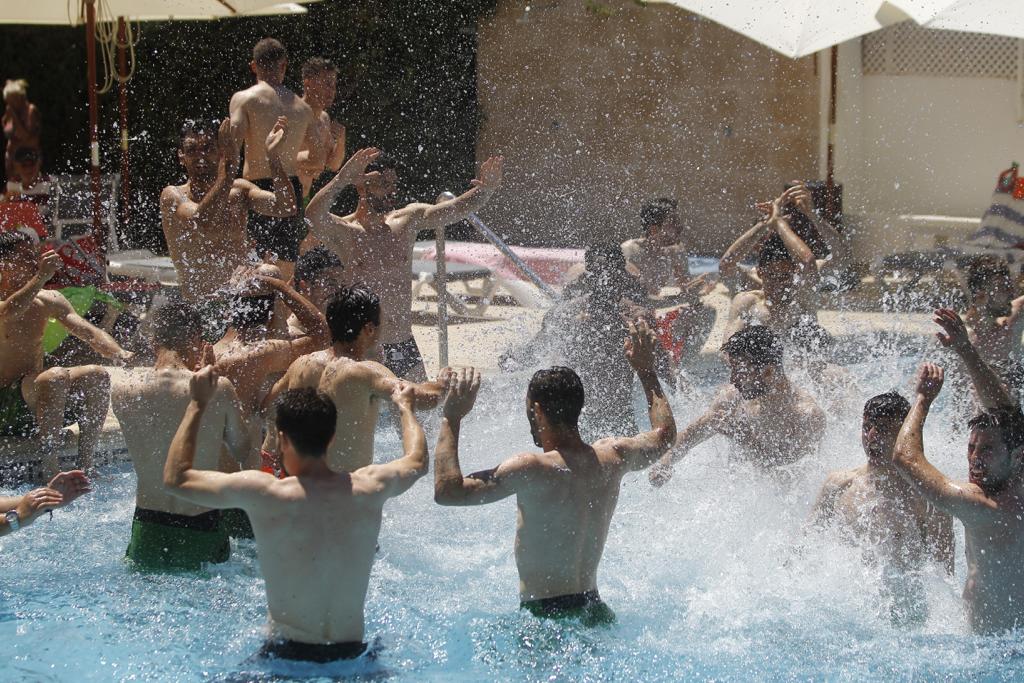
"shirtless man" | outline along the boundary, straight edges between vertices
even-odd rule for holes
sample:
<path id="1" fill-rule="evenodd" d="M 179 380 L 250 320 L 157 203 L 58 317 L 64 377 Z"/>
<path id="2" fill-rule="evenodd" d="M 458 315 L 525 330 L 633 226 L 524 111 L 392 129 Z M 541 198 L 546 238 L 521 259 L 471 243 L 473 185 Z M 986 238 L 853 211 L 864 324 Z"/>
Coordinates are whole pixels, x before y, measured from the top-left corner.
<path id="1" fill-rule="evenodd" d="M 647 399 L 652 430 L 634 437 L 610 437 L 588 444 L 581 437 L 576 425 L 584 403 L 584 388 L 578 376 L 570 368 L 558 367 L 534 373 L 527 392 L 527 414 L 535 443 L 543 453 L 522 453 L 489 470 L 464 476 L 457 456 L 461 421 L 474 405 L 480 379 L 475 370 L 462 371 L 452 383 L 444 408 L 435 458 L 435 500 L 441 505 L 482 505 L 516 495 L 518 512 L 515 554 L 520 580 L 520 606 L 541 618 L 578 618 L 588 625 L 613 622 L 615 613 L 602 602 L 597 589 L 597 573 L 624 474 L 648 467 L 671 446 L 676 431 L 672 413 L 655 374 L 654 337 L 642 321 L 631 328 L 625 354 L 639 377 Z"/>
<path id="2" fill-rule="evenodd" d="M 68 504 L 80 496 L 91 491 L 91 485 L 85 473 L 80 470 L 59 473 L 44 487 L 38 488 L 19 496 L 0 496 L 0 537 L 14 532 L 32 523 L 41 515 Z"/>
<path id="3" fill-rule="evenodd" d="M 316 182 L 326 170 L 335 173 L 340 169 L 345 156 L 345 126 L 332 120 L 327 110 L 334 104 L 337 88 L 338 67 L 329 60 L 318 56 L 306 61 L 302 67 L 303 99 L 313 112 L 309 130 L 298 155 L 298 168 L 303 190 L 303 199 L 308 199 L 324 185 Z"/>
<path id="4" fill-rule="evenodd" d="M 936 321 L 944 330 L 938 335 L 941 342 L 957 353 L 972 379 L 984 411 L 969 421 L 970 433 L 967 451 L 969 482 L 958 482 L 947 477 L 925 458 L 923 443 L 923 428 L 932 404 L 943 386 L 943 369 L 926 362 L 921 366 L 914 402 L 897 438 L 893 459 L 895 468 L 929 503 L 958 519 L 964 525 L 968 576 L 963 595 L 972 628 L 976 633 L 995 633 L 1015 628 L 1024 623 L 1024 479 L 1021 474 L 1024 445 L 1024 418 L 1019 405 L 970 342 L 965 325 L 956 313 L 942 308 L 936 314 Z"/>
<path id="5" fill-rule="evenodd" d="M 816 320 L 818 305 L 818 287 L 823 273 L 846 268 L 849 261 L 849 245 L 830 223 L 818 217 L 814 209 L 810 191 L 802 184 L 796 183 L 772 202 L 757 205 L 767 216 L 733 243 L 722 257 L 719 268 L 722 280 L 735 284 L 740 277 L 740 262 L 758 249 L 757 274 L 763 289 L 743 291 L 735 295 L 729 310 L 728 335 L 749 324 L 764 324 L 780 335 L 788 336 L 794 326 L 804 319 Z M 793 229 L 790 222 L 794 211 L 806 218 L 817 230 L 831 250 L 831 258 L 819 263 L 810 247 Z"/>
<path id="6" fill-rule="evenodd" d="M 908 401 L 895 391 L 872 397 L 864 406 L 861 435 L 867 463 L 859 468 L 831 473 L 825 481 L 813 510 L 811 520 L 818 528 L 836 522 L 852 541 L 864 544 L 865 559 L 878 560 L 884 564 L 883 578 L 891 600 L 890 609 L 894 622 L 918 621 L 926 617 L 927 607 L 918 573 L 928 561 L 937 562 L 952 576 L 954 565 L 954 538 L 951 518 L 931 505 L 904 480 L 893 465 L 892 454 L 901 427 L 910 409 Z"/>
<path id="7" fill-rule="evenodd" d="M 109 377 L 103 366 L 91 365 L 70 368 L 56 367 L 44 369 L 42 339 L 49 319 L 56 319 L 71 334 L 87 343 L 93 350 L 108 359 L 126 363 L 133 355 L 119 346 L 110 335 L 83 319 L 59 291 L 42 289 L 59 268 L 60 259 L 52 250 L 39 255 L 30 238 L 22 232 L 0 232 L 0 388 L 0 427 L 6 433 L 26 436 L 32 432 L 34 418 L 42 452 L 42 466 L 45 479 L 54 476 L 59 470 L 57 453 L 61 445 L 65 411 L 69 398 L 81 403 L 77 411 L 80 432 L 78 442 L 78 461 L 81 469 L 89 470 L 109 403 Z"/>
<path id="8" fill-rule="evenodd" d="M 230 556 L 229 538 L 220 511 L 194 504 L 172 495 L 163 485 L 163 469 L 167 451 L 190 399 L 189 386 L 194 370 L 212 361 L 212 351 L 202 340 L 203 321 L 200 313 L 188 303 L 176 301 L 154 311 L 152 327 L 156 358 L 154 368 L 141 376 L 135 374 L 113 385 L 111 404 L 120 425 L 137 478 L 136 504 L 126 557 L 137 568 L 147 570 L 200 570 L 203 564 L 225 562 Z M 246 460 L 250 456 L 248 436 L 244 428 L 234 388 L 223 376 L 217 384 L 197 436 L 199 465 L 207 469 L 217 469 L 222 443 L 226 444 L 237 459 Z"/>
<path id="9" fill-rule="evenodd" d="M 296 388 L 316 388 L 333 401 L 337 411 L 336 433 L 346 435 L 332 444 L 327 455 L 328 466 L 338 472 L 351 472 L 373 463 L 374 432 L 377 424 L 381 401 L 391 397 L 401 382 L 388 368 L 370 358 L 377 346 L 381 328 L 381 303 L 376 295 L 362 288 L 342 288 L 327 303 L 326 317 L 332 340 L 330 349 L 301 357 L 292 364 L 283 378 L 274 388 L 275 393 Z M 410 385 L 416 410 L 434 408 L 444 396 L 449 370 L 444 369 L 438 381 Z M 268 442 L 263 450 L 273 451 L 273 444 Z"/>
<path id="10" fill-rule="evenodd" d="M 970 300 L 970 305 L 964 316 L 973 343 L 984 360 L 992 366 L 1016 391 L 1024 387 L 1024 369 L 1020 365 L 1020 359 L 1024 326 L 1024 296 L 1017 296 L 1018 292 L 1013 282 L 1008 264 L 1002 260 L 984 256 L 967 268 L 967 287 Z"/>
<path id="11" fill-rule="evenodd" d="M 191 303 L 210 303 L 208 314 L 219 320 L 223 306 L 222 291 L 237 268 L 254 260 L 246 233 L 246 227 L 250 211 L 273 217 L 295 216 L 297 200 L 281 162 L 280 151 L 289 126 L 285 119 L 278 120 L 266 137 L 267 160 L 273 175 L 272 191 L 261 189 L 248 180 L 237 178 L 238 150 L 230 133 L 230 121 L 225 118 L 217 131 L 199 122 L 188 121 L 182 128 L 178 158 L 186 172 L 187 180 L 183 185 L 165 187 L 161 194 L 161 220 L 170 255 L 177 271 L 181 296 Z"/>
<path id="12" fill-rule="evenodd" d="M 649 296 L 657 296 L 663 286 L 682 286 L 690 280 L 688 247 L 682 239 L 680 220 L 676 200 L 660 198 L 644 206 L 640 213 L 645 237 L 631 239 L 622 243 L 621 247 L 629 272 L 638 278 Z"/>
<path id="13" fill-rule="evenodd" d="M 343 264 L 337 255 L 321 246 L 317 246 L 303 253 L 296 263 L 293 280 L 296 291 L 305 297 L 321 312 L 325 312 L 327 301 L 341 288 L 345 277 Z M 291 337 L 304 336 L 306 332 L 294 314 L 287 319 L 288 333 Z"/>
<path id="14" fill-rule="evenodd" d="M 39 149 L 41 140 L 41 116 L 37 106 L 26 98 L 28 83 L 23 79 L 7 80 L 3 88 L 3 96 L 5 107 L 2 117 L 3 132 L 6 139 L 5 166 L 6 175 L 9 179 L 15 173 L 14 152 L 21 147 Z"/>
<path id="15" fill-rule="evenodd" d="M 310 389 L 283 392 L 276 404 L 276 424 L 288 477 L 280 480 L 269 474 L 250 470 L 229 474 L 193 468 L 204 413 L 216 395 L 217 375 L 209 366 L 193 377 L 190 402 L 167 457 L 163 481 L 179 496 L 195 505 L 211 508 L 241 507 L 252 520 L 260 565 L 264 578 L 269 611 L 269 638 L 259 653 L 265 657 L 322 662 L 358 657 L 367 650 L 364 640 L 364 603 L 381 525 L 383 503 L 407 491 L 428 469 L 426 438 L 414 415 L 412 388 L 401 385 L 392 398 L 402 415 L 404 456 L 388 463 L 366 467 L 351 473 L 336 473 L 326 464 L 326 450 L 334 437 L 335 409 L 330 400 Z"/>
<path id="16" fill-rule="evenodd" d="M 680 432 L 675 445 L 649 473 L 652 485 L 661 486 L 671 478 L 673 464 L 684 457 L 692 449 L 715 435 L 725 435 L 738 446 L 744 457 L 761 469 L 769 470 L 794 463 L 810 453 L 816 452 L 825 428 L 825 414 L 807 392 L 793 385 L 784 372 L 782 361 L 783 349 L 779 337 L 765 326 L 747 326 L 733 334 L 722 347 L 731 370 L 731 383 L 720 391 L 706 412 Z"/>
<path id="17" fill-rule="evenodd" d="M 265 38 L 255 45 L 250 67 L 257 79 L 256 84 L 233 95 L 229 106 L 231 130 L 237 144 L 244 140 L 245 154 L 243 177 L 265 190 L 272 189 L 274 173 L 267 151 L 267 138 L 279 119 L 284 116 L 289 123 L 277 153 L 284 171 L 289 177 L 297 200 L 303 196 L 301 183 L 298 177 L 298 156 L 313 118 L 311 107 L 283 84 L 288 62 L 286 50 L 280 42 L 272 38 Z M 290 218 L 271 218 L 254 216 L 249 225 L 249 233 L 261 258 L 276 257 L 286 277 L 291 278 L 293 265 L 306 230 L 300 213 Z"/>
<path id="18" fill-rule="evenodd" d="M 441 229 L 481 209 L 501 184 L 503 157 L 491 157 L 481 164 L 479 178 L 472 181 L 473 188 L 458 197 L 435 204 L 413 203 L 396 210 L 395 201 L 397 177 L 393 165 L 378 159 L 380 152 L 372 147 L 356 152 L 329 183 L 310 202 L 306 211 L 307 220 L 314 235 L 346 264 L 348 282 L 361 284 L 379 295 L 387 314 L 380 333 L 381 361 L 398 377 L 418 382 L 426 379 L 425 368 L 411 328 L 412 291 L 410 278 L 414 243 L 417 231 Z M 340 191 L 350 184 L 355 185 L 360 196 L 355 213 L 343 217 L 331 214 L 330 209 Z"/>

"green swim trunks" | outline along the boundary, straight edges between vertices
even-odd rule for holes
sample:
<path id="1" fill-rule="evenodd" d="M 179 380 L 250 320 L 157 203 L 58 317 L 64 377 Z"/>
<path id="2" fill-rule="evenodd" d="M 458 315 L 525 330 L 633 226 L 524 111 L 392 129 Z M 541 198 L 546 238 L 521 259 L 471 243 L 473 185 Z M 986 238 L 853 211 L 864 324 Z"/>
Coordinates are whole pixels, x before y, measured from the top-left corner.
<path id="1" fill-rule="evenodd" d="M 232 509 L 226 509 L 221 512 L 221 523 L 223 528 L 229 537 L 239 539 L 253 539 L 254 535 L 250 521 L 244 510 L 236 508 Z"/>
<path id="2" fill-rule="evenodd" d="M 528 611 L 535 616 L 539 618 L 562 620 L 578 620 L 586 627 L 612 625 L 616 620 L 616 615 L 601 599 L 597 590 L 575 594 L 558 596 L 520 602 L 520 608 Z"/>
<path id="3" fill-rule="evenodd" d="M 27 404 L 21 392 L 21 381 L 19 380 L 6 387 L 0 389 L 0 435 L 7 436 L 30 436 L 35 427 L 35 422 L 33 413 Z"/>
<path id="4" fill-rule="evenodd" d="M 204 563 L 222 563 L 230 558 L 230 544 L 228 535 L 222 524 L 220 511 L 214 511 L 194 516 L 185 516 L 151 510 L 135 508 L 130 542 L 125 555 L 137 569 L 153 571 L 195 571 L 201 569 Z"/>

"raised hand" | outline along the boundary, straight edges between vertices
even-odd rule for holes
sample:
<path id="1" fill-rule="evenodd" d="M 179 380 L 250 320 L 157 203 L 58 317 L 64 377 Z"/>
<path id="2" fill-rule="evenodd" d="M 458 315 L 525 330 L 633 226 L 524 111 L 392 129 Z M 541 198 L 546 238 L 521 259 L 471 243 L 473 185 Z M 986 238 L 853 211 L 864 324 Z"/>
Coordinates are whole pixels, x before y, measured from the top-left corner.
<path id="1" fill-rule="evenodd" d="M 642 318 L 629 325 L 629 335 L 624 344 L 626 358 L 636 373 L 653 372 L 656 365 L 655 353 L 656 341 L 654 333 Z"/>
<path id="2" fill-rule="evenodd" d="M 660 460 L 649 468 L 648 473 L 650 483 L 655 487 L 659 488 L 671 479 L 673 472 L 672 465 L 662 460 Z"/>
<path id="3" fill-rule="evenodd" d="M 480 187 L 489 191 L 494 191 L 500 186 L 502 179 L 504 158 L 501 156 L 495 156 L 489 158 L 482 163 L 479 170 L 478 178 L 471 181 L 471 185 L 475 187 Z"/>
<path id="4" fill-rule="evenodd" d="M 61 506 L 65 502 L 61 492 L 48 487 L 33 490 L 23 496 L 16 509 L 20 525 L 26 525 L 41 513 Z"/>
<path id="5" fill-rule="evenodd" d="M 415 395 L 415 385 L 409 382 L 403 381 L 399 381 L 392 390 L 391 399 L 396 406 L 412 411 L 414 409 Z"/>
<path id="6" fill-rule="evenodd" d="M 475 368 L 468 368 L 453 373 L 443 409 L 443 416 L 450 421 L 458 421 L 471 411 L 475 403 L 481 382 L 481 375 Z"/>
<path id="7" fill-rule="evenodd" d="M 232 170 L 237 168 L 239 161 L 239 151 L 230 118 L 225 118 L 220 124 L 218 131 L 218 146 L 227 170 Z"/>
<path id="8" fill-rule="evenodd" d="M 286 116 L 280 116 L 269 133 L 266 139 L 266 143 L 267 153 L 269 158 L 277 158 L 279 147 L 283 140 L 288 130 L 288 120 Z"/>
<path id="9" fill-rule="evenodd" d="M 213 345 L 207 342 L 203 342 L 197 367 L 194 368 L 194 371 L 198 371 L 207 366 L 215 366 L 217 361 L 215 351 Z"/>
<path id="10" fill-rule="evenodd" d="M 782 196 L 784 199 L 783 205 L 788 204 L 792 204 L 805 216 L 809 219 L 813 220 L 816 216 L 814 207 L 812 194 L 805 184 L 801 182 L 786 190 Z"/>
<path id="11" fill-rule="evenodd" d="M 56 273 L 59 269 L 61 264 L 61 260 L 57 253 L 48 248 L 39 255 L 37 269 L 37 276 L 42 283 L 48 282 Z"/>
<path id="12" fill-rule="evenodd" d="M 62 472 L 56 475 L 48 484 L 48 488 L 58 492 L 62 497 L 61 505 L 66 505 L 82 495 L 88 493 L 92 490 L 90 481 L 83 471 L 79 470 L 71 470 L 73 471 Z"/>
<path id="13" fill-rule="evenodd" d="M 941 344 L 959 354 L 972 351 L 974 347 L 971 341 L 965 324 L 961 317 L 953 310 L 946 308 L 939 308 L 934 313 L 934 322 L 940 326 L 943 331 L 937 332 L 936 336 Z"/>
<path id="14" fill-rule="evenodd" d="M 207 365 L 192 375 L 190 379 L 190 395 L 192 399 L 202 407 L 205 407 L 213 397 L 216 391 L 219 377 L 214 365 Z"/>
<path id="15" fill-rule="evenodd" d="M 916 394 L 930 403 L 935 399 L 940 392 L 944 381 L 944 372 L 942 368 L 934 363 L 926 362 L 921 365 L 918 374 Z"/>
<path id="16" fill-rule="evenodd" d="M 342 178 L 345 183 L 352 183 L 364 175 L 366 171 L 366 167 L 380 156 L 381 152 L 378 148 L 372 147 L 360 149 L 353 153 L 337 173 L 336 178 Z"/>

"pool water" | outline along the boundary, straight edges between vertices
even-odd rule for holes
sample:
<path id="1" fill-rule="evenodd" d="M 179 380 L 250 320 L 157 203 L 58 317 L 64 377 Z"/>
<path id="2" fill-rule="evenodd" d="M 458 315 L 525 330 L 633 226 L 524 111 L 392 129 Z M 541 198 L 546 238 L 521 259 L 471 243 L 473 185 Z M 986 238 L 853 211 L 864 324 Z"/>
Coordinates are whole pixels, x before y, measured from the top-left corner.
<path id="1" fill-rule="evenodd" d="M 958 525 L 956 578 L 948 580 L 937 567 L 924 574 L 930 616 L 922 626 L 902 629 L 891 625 L 878 571 L 830 534 L 803 534 L 802 526 L 827 471 L 862 464 L 858 413 L 864 398 L 897 387 L 909 393 L 908 380 L 922 349 L 888 351 L 875 344 L 880 355 L 851 366 L 863 392 L 845 413 L 833 413 L 821 453 L 784 484 L 728 459 L 726 442 L 716 438 L 689 454 L 665 489 L 652 490 L 644 473 L 626 476 L 600 574 L 600 593 L 619 616 L 614 627 L 593 630 L 535 619 L 519 612 L 513 550 L 515 514 L 513 500 L 478 508 L 444 508 L 434 505 L 429 477 L 388 505 L 367 602 L 367 638 L 378 642 L 378 659 L 325 666 L 253 662 L 266 617 L 263 589 L 251 540 L 234 544 L 232 561 L 199 575 L 156 575 L 129 572 L 122 560 L 132 522 L 134 475 L 126 464 L 104 470 L 93 493 L 26 531 L 0 538 L 0 679 L 15 681 L 365 680 L 478 681 L 1021 680 L 1024 676 L 1024 643 L 1017 634 L 978 638 L 968 633 L 960 599 L 964 576 L 962 532 Z M 489 380 L 462 431 L 464 471 L 493 466 L 501 456 L 532 447 L 522 402 L 526 376 Z M 943 471 L 966 477 L 966 434 L 950 421 L 952 406 L 941 398 L 926 431 L 926 450 Z M 674 399 L 680 426 L 696 416 L 715 388 L 707 384 Z M 381 429 L 377 455 L 391 458 L 399 450 L 396 435 Z"/>

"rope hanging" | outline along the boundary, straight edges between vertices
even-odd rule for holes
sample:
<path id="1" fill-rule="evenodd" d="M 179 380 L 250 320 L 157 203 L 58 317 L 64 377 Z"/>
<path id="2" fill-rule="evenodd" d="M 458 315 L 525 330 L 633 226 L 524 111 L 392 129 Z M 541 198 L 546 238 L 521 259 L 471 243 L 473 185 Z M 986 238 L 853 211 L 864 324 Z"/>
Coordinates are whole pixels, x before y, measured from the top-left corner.
<path id="1" fill-rule="evenodd" d="M 97 42 L 102 59 L 103 69 L 103 78 L 102 83 L 97 90 L 98 94 L 105 94 L 111 91 L 115 83 L 124 83 L 130 80 L 134 73 L 136 64 L 135 55 L 135 46 L 141 31 L 139 27 L 134 27 L 130 21 L 125 20 L 126 34 L 124 47 L 128 50 L 128 70 L 126 75 L 122 76 L 119 72 L 117 66 L 118 32 L 117 18 L 112 17 L 106 1 L 101 0 L 97 4 L 97 19 L 95 27 Z"/>

